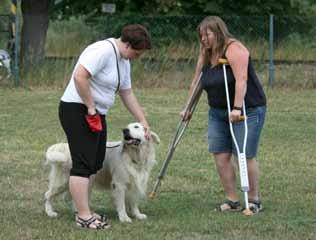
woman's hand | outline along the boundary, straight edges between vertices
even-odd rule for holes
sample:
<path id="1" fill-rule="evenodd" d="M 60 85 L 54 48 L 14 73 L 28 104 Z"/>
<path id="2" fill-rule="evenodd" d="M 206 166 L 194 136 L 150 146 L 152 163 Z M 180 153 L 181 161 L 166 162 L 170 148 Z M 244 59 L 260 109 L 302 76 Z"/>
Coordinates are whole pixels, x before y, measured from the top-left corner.
<path id="1" fill-rule="evenodd" d="M 243 119 L 241 115 L 241 110 L 233 109 L 230 114 L 230 120 L 232 123 L 240 121 Z"/>
<path id="2" fill-rule="evenodd" d="M 183 122 L 184 120 L 184 122 L 190 120 L 191 116 L 192 116 L 190 112 L 184 110 L 179 113 L 181 114 L 179 114 Z"/>
<path id="3" fill-rule="evenodd" d="M 87 109 L 87 114 L 90 115 L 95 115 L 97 113 L 95 107 L 93 106 L 88 108 Z"/>
<path id="4" fill-rule="evenodd" d="M 137 121 L 141 123 L 144 128 L 145 132 L 145 138 L 149 140 L 151 136 L 150 129 L 149 125 L 145 117 L 145 115 L 141 107 L 138 102 L 138 101 L 131 88 L 129 89 L 123 89 L 119 91 L 120 96 L 125 106 L 135 118 Z"/>
<path id="5" fill-rule="evenodd" d="M 144 128 L 145 133 L 145 137 L 148 141 L 151 137 L 151 134 L 150 127 L 147 122 L 148 121 L 143 121 L 141 122 L 140 122 Z"/>

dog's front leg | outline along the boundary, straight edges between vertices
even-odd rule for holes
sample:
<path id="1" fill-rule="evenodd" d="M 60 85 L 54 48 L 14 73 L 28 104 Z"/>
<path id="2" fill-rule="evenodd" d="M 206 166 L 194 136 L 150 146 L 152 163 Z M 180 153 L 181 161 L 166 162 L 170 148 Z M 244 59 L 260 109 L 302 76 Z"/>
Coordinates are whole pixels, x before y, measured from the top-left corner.
<path id="1" fill-rule="evenodd" d="M 133 216 L 135 216 L 136 219 L 141 220 L 145 220 L 147 219 L 147 215 L 140 212 L 140 211 L 135 201 L 132 205 L 131 203 L 131 212 Z"/>
<path id="2" fill-rule="evenodd" d="M 112 195 L 114 203 L 115 204 L 118 215 L 120 222 L 132 222 L 132 219 L 127 215 L 125 201 L 125 195 L 126 187 L 120 184 L 116 183 L 112 183 L 111 185 L 112 191 Z"/>
<path id="3" fill-rule="evenodd" d="M 135 195 L 135 191 L 131 191 L 133 192 L 128 192 L 127 197 L 127 201 L 129 205 L 131 212 L 132 216 L 139 220 L 143 220 L 147 219 L 147 215 L 144 214 L 140 212 L 138 205 L 138 201 L 139 201 L 138 197 Z"/>

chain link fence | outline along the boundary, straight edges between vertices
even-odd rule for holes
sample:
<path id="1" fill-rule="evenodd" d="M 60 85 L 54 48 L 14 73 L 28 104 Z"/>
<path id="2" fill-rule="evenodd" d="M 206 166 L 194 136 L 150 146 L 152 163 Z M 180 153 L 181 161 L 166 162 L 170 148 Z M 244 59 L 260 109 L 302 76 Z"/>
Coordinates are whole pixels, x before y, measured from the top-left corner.
<path id="1" fill-rule="evenodd" d="M 134 85 L 141 87 L 173 87 L 177 88 L 188 87 L 193 75 L 199 44 L 196 28 L 199 22 L 206 16 L 121 16 L 113 14 L 96 17 L 71 17 L 67 20 L 52 20 L 49 26 L 46 43 L 46 57 L 43 63 L 28 67 L 21 74 L 21 84 L 26 86 L 31 85 L 36 85 L 62 87 L 68 82 L 73 67 L 81 51 L 89 44 L 95 41 L 111 37 L 119 37 L 122 27 L 127 24 L 138 23 L 145 25 L 151 33 L 154 49 L 147 52 L 139 59 L 132 61 L 132 73 Z M 264 85 L 301 87 L 303 88 L 316 87 L 316 76 L 315 67 L 316 45 L 313 41 L 316 36 L 315 17 L 285 16 L 274 16 L 271 23 L 270 16 L 221 16 L 227 24 L 229 29 L 233 35 L 247 46 L 255 63 L 258 74 Z M 274 71 L 275 77 L 273 82 L 269 82 L 269 65 Z M 270 71 L 270 75 L 274 73 Z"/>
<path id="2" fill-rule="evenodd" d="M 6 49 L 9 41 L 10 39 L 10 15 L 0 15 L 0 49 Z"/>
<path id="3" fill-rule="evenodd" d="M 315 41 L 316 35 L 316 16 L 311 16 L 307 17 L 301 16 L 274 16 L 274 41 L 273 43 L 274 47 L 275 77 L 275 84 L 285 87 L 291 87 L 316 88 L 316 45 Z"/>

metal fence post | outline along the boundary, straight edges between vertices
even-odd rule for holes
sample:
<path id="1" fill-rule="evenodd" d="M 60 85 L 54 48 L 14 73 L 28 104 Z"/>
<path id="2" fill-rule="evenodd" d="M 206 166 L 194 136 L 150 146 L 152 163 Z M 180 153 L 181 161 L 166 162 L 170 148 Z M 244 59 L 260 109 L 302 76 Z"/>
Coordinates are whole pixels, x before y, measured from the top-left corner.
<path id="1" fill-rule="evenodd" d="M 15 76 L 15 86 L 19 86 L 20 84 L 20 74 L 19 70 L 20 60 L 20 19 L 20 15 L 16 9 L 15 26 L 15 64 L 14 68 Z M 21 0 L 18 0 L 13 2 L 16 2 L 16 8 L 17 10 L 20 5 Z"/>
<path id="2" fill-rule="evenodd" d="M 274 49 L 273 45 L 274 39 L 274 16 L 271 14 L 270 13 L 269 20 L 269 86 L 272 87 L 273 87 L 274 83 Z"/>
<path id="3" fill-rule="evenodd" d="M 20 21 L 19 18 L 19 14 L 17 10 L 19 6 L 20 2 L 20 0 L 11 0 L 11 14 L 14 20 L 13 22 L 12 20 L 12 27 L 11 25 L 12 36 L 14 43 L 11 44 L 13 44 L 14 58 L 14 65 L 13 70 L 15 82 L 15 86 L 19 86 L 20 82 L 19 65 L 19 60 L 20 60 L 19 56 L 20 50 L 19 39 L 20 35 L 19 26 Z"/>

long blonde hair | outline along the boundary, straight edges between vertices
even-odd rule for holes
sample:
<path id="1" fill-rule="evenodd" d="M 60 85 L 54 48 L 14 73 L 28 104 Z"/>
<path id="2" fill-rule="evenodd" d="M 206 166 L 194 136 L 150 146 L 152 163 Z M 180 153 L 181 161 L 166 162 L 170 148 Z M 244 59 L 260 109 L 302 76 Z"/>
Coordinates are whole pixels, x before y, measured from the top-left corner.
<path id="1" fill-rule="evenodd" d="M 198 25 L 197 30 L 199 36 L 200 42 L 201 40 L 201 33 L 206 33 L 208 29 L 209 30 L 213 32 L 214 36 L 214 42 L 211 49 L 206 49 L 204 53 L 204 64 L 205 64 L 209 63 L 212 57 L 219 57 L 223 55 L 224 53 L 225 47 L 229 40 L 229 39 L 233 38 L 233 35 L 229 32 L 227 27 L 225 23 L 220 17 L 216 16 L 209 16 L 204 18 L 200 24 Z"/>

